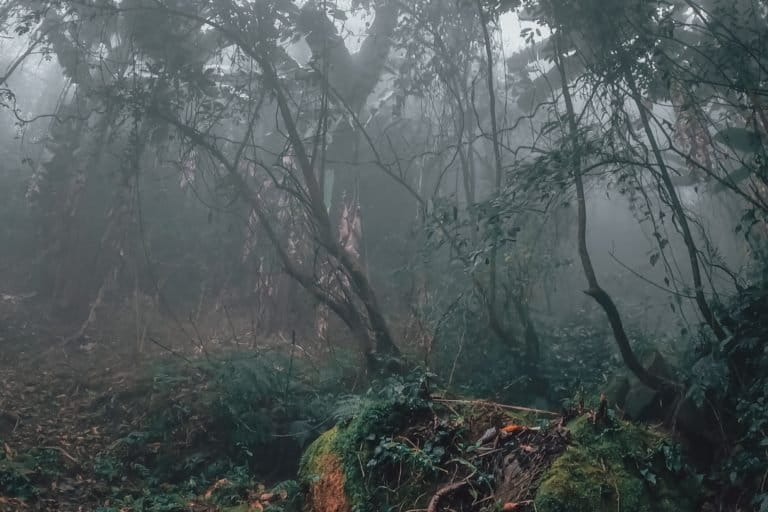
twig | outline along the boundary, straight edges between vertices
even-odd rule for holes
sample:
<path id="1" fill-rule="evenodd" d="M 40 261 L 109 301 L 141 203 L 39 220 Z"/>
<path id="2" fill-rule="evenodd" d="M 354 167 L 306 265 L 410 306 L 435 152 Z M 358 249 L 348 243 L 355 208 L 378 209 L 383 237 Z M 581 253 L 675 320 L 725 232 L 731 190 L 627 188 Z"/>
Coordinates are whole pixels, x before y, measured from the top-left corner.
<path id="1" fill-rule="evenodd" d="M 175 351 L 175 350 L 165 345 L 152 336 L 147 336 L 147 338 L 154 344 L 176 357 L 180 358 L 190 366 L 194 366 L 192 360 L 185 356 L 183 353 Z"/>
<path id="2" fill-rule="evenodd" d="M 65 450 L 63 448 L 56 446 L 45 446 L 44 449 L 56 450 L 58 451 L 64 456 L 68 459 L 75 463 L 75 464 L 80 465 L 80 462 L 74 457 Z"/>
<path id="3" fill-rule="evenodd" d="M 464 400 L 452 399 L 434 398 L 434 402 L 447 403 L 458 403 L 470 405 L 480 405 L 496 407 L 504 409 L 548 415 L 555 417 L 559 416 L 561 414 L 540 409 L 501 404 L 485 400 Z"/>

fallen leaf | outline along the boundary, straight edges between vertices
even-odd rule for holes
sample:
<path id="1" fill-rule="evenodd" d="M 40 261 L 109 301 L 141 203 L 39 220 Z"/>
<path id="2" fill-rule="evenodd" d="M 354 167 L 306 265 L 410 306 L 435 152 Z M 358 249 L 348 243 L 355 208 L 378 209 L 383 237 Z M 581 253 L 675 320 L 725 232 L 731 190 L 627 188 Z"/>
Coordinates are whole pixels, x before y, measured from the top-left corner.
<path id="1" fill-rule="evenodd" d="M 221 479 L 216 482 L 205 492 L 204 497 L 206 499 L 210 499 L 215 491 L 220 488 L 229 485 L 229 481 L 226 479 Z"/>
<path id="2" fill-rule="evenodd" d="M 502 507 L 502 512 L 510 512 L 521 511 L 525 507 L 532 504 L 532 500 L 528 500 L 520 502 L 509 502 L 505 503 Z"/>

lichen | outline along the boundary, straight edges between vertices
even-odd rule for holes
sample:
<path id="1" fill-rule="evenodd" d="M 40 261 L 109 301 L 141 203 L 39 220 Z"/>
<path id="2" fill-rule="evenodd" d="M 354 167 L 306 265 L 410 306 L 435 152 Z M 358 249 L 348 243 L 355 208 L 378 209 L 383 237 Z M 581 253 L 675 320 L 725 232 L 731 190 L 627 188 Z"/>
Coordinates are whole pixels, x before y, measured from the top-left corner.
<path id="1" fill-rule="evenodd" d="M 664 447 L 672 447 L 672 442 L 660 432 L 615 419 L 610 426 L 604 427 L 593 425 L 586 416 L 581 416 L 568 425 L 573 437 L 573 442 L 542 477 L 535 499 L 536 510 L 540 512 L 622 512 L 684 512 L 696 510 L 694 485 L 684 474 L 683 468 L 670 468 L 671 461 L 666 460 Z"/>

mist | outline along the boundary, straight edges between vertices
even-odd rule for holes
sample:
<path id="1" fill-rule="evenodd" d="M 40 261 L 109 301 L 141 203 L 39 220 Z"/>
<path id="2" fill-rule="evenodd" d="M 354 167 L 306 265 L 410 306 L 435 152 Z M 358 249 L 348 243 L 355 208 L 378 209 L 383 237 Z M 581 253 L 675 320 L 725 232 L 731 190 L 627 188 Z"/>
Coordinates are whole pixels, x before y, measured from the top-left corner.
<path id="1" fill-rule="evenodd" d="M 766 251 L 768 103 L 768 8 L 752 0 L 614 1 L 400 0 L 0 0 L 0 446 L 0 510 L 310 510 L 610 510 L 701 510 L 764 510 L 768 501 L 765 431 Z M 606 483 L 577 461 L 626 479 Z M 616 447 L 596 448 L 605 434 Z M 590 485 L 605 489 L 596 503 Z"/>

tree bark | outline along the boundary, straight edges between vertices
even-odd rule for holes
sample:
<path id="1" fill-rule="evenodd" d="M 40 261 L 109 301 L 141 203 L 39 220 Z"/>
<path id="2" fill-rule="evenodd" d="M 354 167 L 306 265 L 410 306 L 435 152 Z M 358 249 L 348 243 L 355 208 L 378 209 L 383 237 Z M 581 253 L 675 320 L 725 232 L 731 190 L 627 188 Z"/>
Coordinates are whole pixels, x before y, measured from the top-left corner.
<path id="1" fill-rule="evenodd" d="M 493 147 L 495 172 L 494 181 L 494 196 L 498 197 L 501 192 L 503 168 L 502 164 L 501 147 L 498 138 L 498 129 L 496 115 L 496 101 L 493 65 L 493 54 L 487 18 L 483 9 L 482 2 L 478 0 L 477 4 L 482 32 L 487 64 L 487 89 L 488 87 L 492 143 Z M 497 301 L 497 260 L 498 252 L 497 245 L 498 237 L 494 237 L 490 258 L 489 292 L 490 298 L 490 308 L 495 310 Z"/>
<path id="2" fill-rule="evenodd" d="M 705 296 L 698 255 L 698 250 L 689 225 L 687 215 L 672 181 L 667 167 L 651 127 L 647 112 L 633 78 L 630 74 L 626 72 L 626 78 L 632 98 L 639 111 L 642 126 L 651 146 L 652 153 L 658 166 L 662 182 L 670 201 L 670 205 L 680 227 L 688 254 L 694 287 L 695 300 L 704 320 L 714 333 L 718 340 L 723 341 L 727 336 L 711 309 Z"/>
<path id="3" fill-rule="evenodd" d="M 616 342 L 624 362 L 629 369 L 642 383 L 655 390 L 661 390 L 669 387 L 669 383 L 657 376 L 650 373 L 640 362 L 633 350 L 626 332 L 619 312 L 610 295 L 601 288 L 595 272 L 587 246 L 586 239 L 587 225 L 586 201 L 581 166 L 581 156 L 578 144 L 578 128 L 576 122 L 576 115 L 570 92 L 563 59 L 561 36 L 556 35 L 554 40 L 555 46 L 555 64 L 559 73 L 566 110 L 567 134 L 572 155 L 572 160 L 571 164 L 576 188 L 578 213 L 577 217 L 578 229 L 578 250 L 584 273 L 590 288 L 584 292 L 593 298 L 603 309 L 608 319 Z"/>

